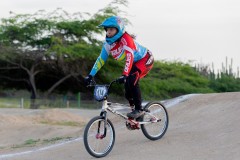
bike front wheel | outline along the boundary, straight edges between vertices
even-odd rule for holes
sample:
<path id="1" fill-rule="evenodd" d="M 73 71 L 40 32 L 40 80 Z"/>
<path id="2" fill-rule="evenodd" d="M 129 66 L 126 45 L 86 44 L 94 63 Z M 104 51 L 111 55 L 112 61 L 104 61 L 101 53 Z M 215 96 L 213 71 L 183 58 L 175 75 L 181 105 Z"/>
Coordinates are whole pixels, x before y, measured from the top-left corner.
<path id="1" fill-rule="evenodd" d="M 101 116 L 97 116 L 90 120 L 86 126 L 85 129 L 83 139 L 84 137 L 84 143 L 85 147 L 89 154 L 97 158 L 103 157 L 109 154 L 111 151 L 114 145 L 115 139 L 115 131 L 113 125 L 109 119 L 108 118 L 105 124 L 105 118 Z"/>
<path id="2" fill-rule="evenodd" d="M 145 109 L 146 112 L 143 118 L 143 122 L 150 122 L 146 124 L 141 124 L 141 129 L 143 133 L 148 139 L 153 140 L 157 140 L 163 137 L 167 130 L 169 121 L 168 114 L 166 109 L 161 103 L 155 102 L 151 102 L 146 105 L 144 109 Z"/>

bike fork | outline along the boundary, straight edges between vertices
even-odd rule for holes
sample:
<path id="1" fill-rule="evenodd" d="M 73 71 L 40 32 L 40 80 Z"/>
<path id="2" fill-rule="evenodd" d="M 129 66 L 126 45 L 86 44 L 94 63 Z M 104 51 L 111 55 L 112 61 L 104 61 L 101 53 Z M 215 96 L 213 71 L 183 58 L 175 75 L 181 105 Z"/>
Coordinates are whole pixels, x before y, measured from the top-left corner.
<path id="1" fill-rule="evenodd" d="M 98 122 L 98 131 L 96 137 L 98 139 L 102 139 L 106 137 L 107 131 L 107 112 L 106 111 L 102 111 L 100 114 L 100 116 L 104 117 L 104 133 L 102 136 L 100 133 L 101 121 Z"/>

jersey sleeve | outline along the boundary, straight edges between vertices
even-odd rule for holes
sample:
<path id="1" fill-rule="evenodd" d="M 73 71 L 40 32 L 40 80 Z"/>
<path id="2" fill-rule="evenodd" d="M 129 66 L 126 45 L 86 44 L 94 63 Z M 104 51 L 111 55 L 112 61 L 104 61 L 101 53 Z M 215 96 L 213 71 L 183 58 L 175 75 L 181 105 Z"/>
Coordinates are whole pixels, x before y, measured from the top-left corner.
<path id="1" fill-rule="evenodd" d="M 109 54 L 109 52 L 106 46 L 104 45 L 99 56 L 95 62 L 95 63 L 90 73 L 90 75 L 95 76 L 96 74 L 101 68 L 105 63 L 108 58 Z"/>
<path id="2" fill-rule="evenodd" d="M 134 41 L 130 35 L 126 34 L 126 35 L 122 37 L 121 42 L 123 46 L 124 52 L 125 50 L 126 57 L 126 61 L 123 73 L 122 73 L 123 75 L 128 76 L 131 70 L 133 64 L 134 58 L 134 50 L 136 50 L 136 47 Z"/>

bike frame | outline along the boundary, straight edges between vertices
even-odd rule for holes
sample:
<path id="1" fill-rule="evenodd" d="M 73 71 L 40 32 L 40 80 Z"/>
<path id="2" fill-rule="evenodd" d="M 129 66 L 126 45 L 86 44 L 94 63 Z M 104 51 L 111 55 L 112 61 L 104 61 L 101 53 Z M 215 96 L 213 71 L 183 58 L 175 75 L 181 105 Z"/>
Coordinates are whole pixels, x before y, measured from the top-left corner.
<path id="1" fill-rule="evenodd" d="M 113 104 L 110 102 L 108 102 L 107 98 L 108 96 L 106 95 L 102 101 L 102 108 L 100 114 L 100 116 L 104 118 L 104 134 L 99 136 L 98 138 L 104 138 L 106 136 L 107 114 L 108 111 L 115 115 L 116 115 L 122 118 L 131 124 L 137 126 L 137 129 L 140 129 L 140 125 L 145 124 L 147 124 L 159 122 L 162 120 L 160 119 L 159 119 L 150 113 L 145 111 L 144 111 L 145 113 L 143 114 L 151 116 L 151 117 L 155 120 L 146 122 L 146 121 L 139 122 L 126 116 L 119 112 L 115 110 L 110 107 Z M 109 90 L 109 89 L 114 82 L 116 82 L 117 81 L 113 81 L 108 85 L 104 85 L 107 86 L 107 90 Z M 98 133 L 100 132 L 100 128 L 101 124 L 99 121 L 98 128 Z M 97 83 L 93 82 L 93 85 L 89 85 L 92 86 L 96 86 L 96 84 Z"/>
<path id="2" fill-rule="evenodd" d="M 122 118 L 132 125 L 136 126 L 138 130 L 139 128 L 140 130 L 140 125 L 145 124 L 147 124 L 159 122 L 162 120 L 160 119 L 159 119 L 150 113 L 148 112 L 143 113 L 150 116 L 155 120 L 151 121 L 146 122 L 146 121 L 139 122 L 133 119 L 129 118 L 121 113 L 117 111 L 116 111 L 110 107 L 111 103 L 112 102 L 108 102 L 107 99 L 105 99 L 102 104 L 102 109 L 100 115 L 100 116 L 104 117 L 104 134 L 99 137 L 104 138 L 106 136 L 107 128 L 106 130 L 107 120 L 107 113 L 108 111 L 115 115 L 116 115 Z M 100 123 L 99 121 L 98 128 L 98 133 L 100 132 L 99 129 L 101 124 Z"/>

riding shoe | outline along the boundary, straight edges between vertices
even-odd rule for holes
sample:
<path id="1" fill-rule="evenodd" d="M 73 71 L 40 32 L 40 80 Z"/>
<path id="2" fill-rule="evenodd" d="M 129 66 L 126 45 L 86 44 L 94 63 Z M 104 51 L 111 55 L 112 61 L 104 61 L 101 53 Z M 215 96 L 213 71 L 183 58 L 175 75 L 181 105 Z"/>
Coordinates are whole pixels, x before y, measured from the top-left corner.
<path id="1" fill-rule="evenodd" d="M 145 113 L 143 111 L 139 110 L 133 110 L 132 112 L 128 113 L 127 112 L 127 117 L 135 119 L 143 115 Z"/>

